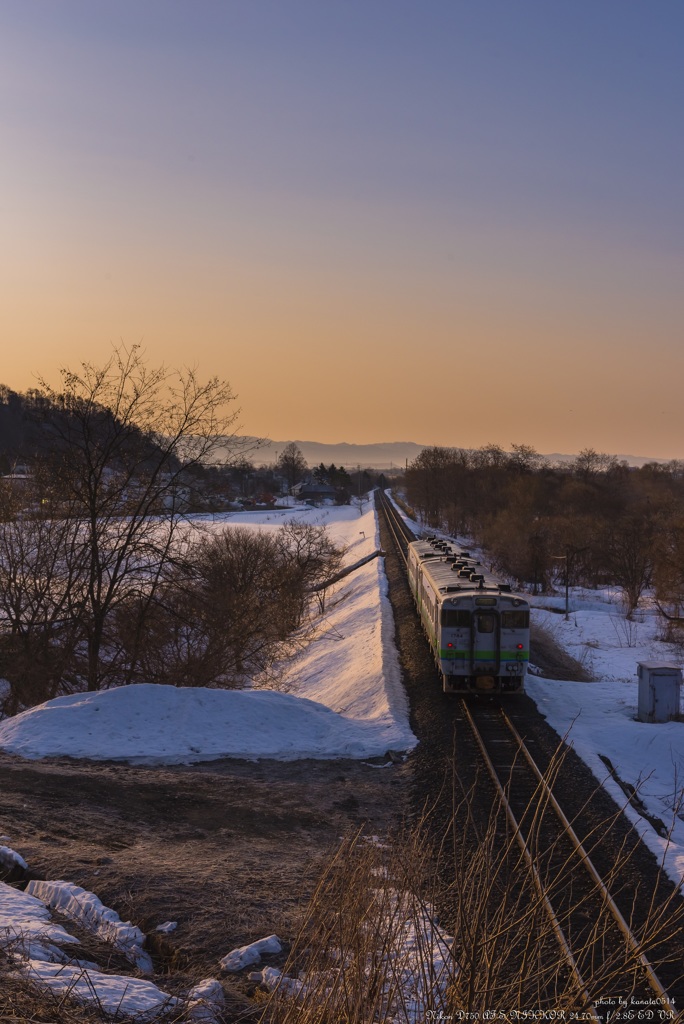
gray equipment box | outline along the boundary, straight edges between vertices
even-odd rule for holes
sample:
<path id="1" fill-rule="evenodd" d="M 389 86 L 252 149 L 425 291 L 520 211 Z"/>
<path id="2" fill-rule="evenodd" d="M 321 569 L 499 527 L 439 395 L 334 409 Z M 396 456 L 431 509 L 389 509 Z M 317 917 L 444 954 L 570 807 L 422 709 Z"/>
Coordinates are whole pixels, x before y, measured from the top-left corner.
<path id="1" fill-rule="evenodd" d="M 637 664 L 638 685 L 638 717 L 640 721 L 652 723 L 667 722 L 678 718 L 680 711 L 680 696 L 682 680 L 682 670 L 678 666 L 660 663 L 641 663 Z"/>

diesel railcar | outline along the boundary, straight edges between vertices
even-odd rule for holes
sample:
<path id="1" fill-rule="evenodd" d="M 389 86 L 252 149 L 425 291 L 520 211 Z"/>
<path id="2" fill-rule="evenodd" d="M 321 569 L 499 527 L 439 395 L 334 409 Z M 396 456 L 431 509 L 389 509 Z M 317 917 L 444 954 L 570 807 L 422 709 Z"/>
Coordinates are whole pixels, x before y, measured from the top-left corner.
<path id="1" fill-rule="evenodd" d="M 410 585 L 423 625 L 442 677 L 444 691 L 456 693 L 515 693 L 523 690 L 529 656 L 529 604 L 525 599 L 511 592 L 511 588 L 486 571 L 468 552 L 458 551 L 452 542 L 432 537 L 408 544 L 408 573 Z"/>

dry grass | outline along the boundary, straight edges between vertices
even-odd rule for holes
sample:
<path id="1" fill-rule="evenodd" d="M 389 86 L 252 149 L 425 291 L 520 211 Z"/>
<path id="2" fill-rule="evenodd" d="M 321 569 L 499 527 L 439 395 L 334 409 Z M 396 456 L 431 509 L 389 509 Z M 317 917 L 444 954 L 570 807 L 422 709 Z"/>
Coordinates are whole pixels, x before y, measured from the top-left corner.
<path id="1" fill-rule="evenodd" d="M 74 1001 L 67 992 L 59 996 L 49 992 L 41 991 L 14 970 L 8 962 L 0 959 L 0 1024 L 66 1024 L 111 1024 L 112 1017 L 96 1004 L 85 1005 Z M 183 1019 L 183 1011 L 176 1010 L 155 1018 L 156 1024 L 175 1024 Z M 130 1016 L 122 1015 L 116 1017 L 117 1024 L 141 1024 L 140 1015 Z"/>
<path id="2" fill-rule="evenodd" d="M 567 863 L 549 870 L 540 831 L 541 815 L 530 810 L 533 839 L 528 863 L 497 805 L 483 826 L 474 819 L 474 794 L 471 790 L 454 809 L 459 831 L 449 828 L 440 849 L 429 848 L 424 838 L 427 821 L 383 847 L 364 842 L 359 835 L 344 841 L 325 868 L 285 967 L 286 978 L 267 1000 L 262 1024 L 369 1024 L 375 1022 L 422 1024 L 432 1012 L 433 1019 L 484 1019 L 485 1011 L 508 1015 L 531 1009 L 568 1015 L 590 1011 L 593 1002 L 616 992 L 628 995 L 639 966 L 638 953 L 623 945 L 607 945 L 606 937 L 613 924 L 607 906 L 598 913 L 583 894 L 571 892 Z M 643 950 L 683 933 L 684 911 L 678 894 L 663 906 L 652 905 L 649 919 L 634 927 Z M 582 977 L 572 971 L 560 950 L 538 881 L 540 876 L 558 907 L 561 926 L 578 942 L 573 947 Z M 435 960 L 434 906 L 443 908 L 453 943 L 438 942 L 446 962 Z M 629 855 L 616 862 L 608 884 L 617 886 Z M 407 934 L 414 934 L 413 956 L 407 955 Z M 548 771 L 553 778 L 560 764 L 558 759 Z"/>
<path id="3" fill-rule="evenodd" d="M 583 664 L 569 654 L 556 642 L 552 631 L 533 622 L 531 629 L 531 661 L 539 667 L 544 675 L 551 679 L 590 682 L 594 679 L 589 664 Z"/>

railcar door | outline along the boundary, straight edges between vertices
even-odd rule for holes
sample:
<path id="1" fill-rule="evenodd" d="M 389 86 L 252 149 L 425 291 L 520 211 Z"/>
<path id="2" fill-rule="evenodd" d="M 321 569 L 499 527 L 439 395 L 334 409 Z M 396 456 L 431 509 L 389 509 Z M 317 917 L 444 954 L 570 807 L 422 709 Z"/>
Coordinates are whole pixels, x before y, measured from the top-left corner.
<path id="1" fill-rule="evenodd" d="M 476 607 L 473 614 L 472 625 L 472 673 L 477 679 L 477 688 L 495 688 L 500 666 L 500 626 L 498 610 L 494 607 Z"/>

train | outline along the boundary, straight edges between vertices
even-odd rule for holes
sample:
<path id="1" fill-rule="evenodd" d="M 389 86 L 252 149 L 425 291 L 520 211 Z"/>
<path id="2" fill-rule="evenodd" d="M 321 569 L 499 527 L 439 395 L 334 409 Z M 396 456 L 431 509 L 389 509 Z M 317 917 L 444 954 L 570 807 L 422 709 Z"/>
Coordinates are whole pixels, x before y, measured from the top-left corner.
<path id="1" fill-rule="evenodd" d="M 445 693 L 513 694 L 523 692 L 529 661 L 530 611 L 529 603 L 490 573 L 467 551 L 457 550 L 453 542 L 432 536 L 408 543 L 407 567 L 410 586 L 423 626 L 440 672 Z"/>

